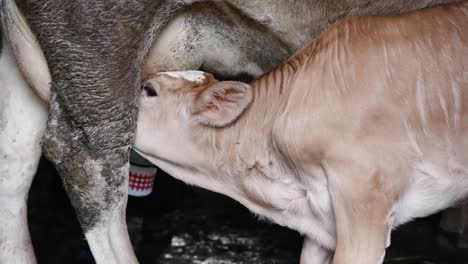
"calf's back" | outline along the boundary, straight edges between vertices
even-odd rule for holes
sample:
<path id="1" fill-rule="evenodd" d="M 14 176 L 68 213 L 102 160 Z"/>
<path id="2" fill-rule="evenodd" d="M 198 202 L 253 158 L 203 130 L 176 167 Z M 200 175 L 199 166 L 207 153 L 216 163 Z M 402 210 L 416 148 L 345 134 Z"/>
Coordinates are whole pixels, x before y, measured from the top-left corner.
<path id="1" fill-rule="evenodd" d="M 291 85 L 286 89 L 279 117 L 274 125 L 273 138 L 283 153 L 288 153 L 289 159 L 294 161 L 295 167 L 307 170 L 311 164 L 326 166 L 338 160 L 342 162 L 356 162 L 373 169 L 385 176 L 375 180 L 382 186 L 400 200 L 401 212 L 399 220 L 403 222 L 412 217 L 425 215 L 445 207 L 464 196 L 468 190 L 468 71 L 468 3 L 414 12 L 399 18 L 385 17 L 360 17 L 341 23 L 320 36 L 276 71 L 264 77 L 271 78 L 290 67 L 299 69 L 290 78 Z M 351 182 L 349 188 L 355 188 L 360 182 Z M 305 172 L 303 177 L 310 176 Z"/>

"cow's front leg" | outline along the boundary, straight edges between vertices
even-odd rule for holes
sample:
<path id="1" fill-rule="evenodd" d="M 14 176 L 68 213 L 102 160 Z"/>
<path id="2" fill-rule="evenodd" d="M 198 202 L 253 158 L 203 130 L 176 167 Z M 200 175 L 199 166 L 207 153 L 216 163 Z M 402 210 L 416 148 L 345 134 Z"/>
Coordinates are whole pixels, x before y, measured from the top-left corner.
<path id="1" fill-rule="evenodd" d="M 51 111 L 43 143 L 43 147 L 47 156 L 57 167 L 91 249 L 97 263 L 137 263 L 128 235 L 125 220 L 125 211 L 127 199 L 127 194 L 130 145 L 133 139 L 137 111 L 136 104 L 125 95 L 123 101 L 114 97 L 118 102 L 113 110 L 92 106 L 79 105 L 74 107 L 83 107 L 94 108 L 96 120 L 81 120 L 68 114 L 61 100 L 57 99 L 57 95 L 53 93 L 51 103 Z M 117 102 L 110 100 L 106 108 Z"/>
<path id="2" fill-rule="evenodd" d="M 332 252 L 329 250 L 319 245 L 314 241 L 311 239 L 307 237 L 305 237 L 301 254 L 300 264 L 327 264 L 331 263 Z"/>
<path id="3" fill-rule="evenodd" d="M 339 161 L 332 161 L 327 164 L 326 168 L 329 185 L 335 216 L 337 236 L 337 241 L 335 253 L 333 259 L 333 264 L 345 264 L 349 263 L 370 264 L 378 264 L 383 262 L 386 247 L 388 243 L 388 235 L 391 230 L 391 212 L 397 197 L 396 193 L 398 189 L 397 176 L 391 179 L 395 181 L 391 183 L 386 182 L 389 178 L 385 177 L 382 171 L 369 166 L 341 160 Z"/>

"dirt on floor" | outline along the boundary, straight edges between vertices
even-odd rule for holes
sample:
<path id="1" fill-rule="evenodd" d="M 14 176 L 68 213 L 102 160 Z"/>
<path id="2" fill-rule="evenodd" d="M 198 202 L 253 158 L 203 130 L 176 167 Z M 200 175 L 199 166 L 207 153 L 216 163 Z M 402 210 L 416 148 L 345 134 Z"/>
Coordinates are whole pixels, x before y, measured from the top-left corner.
<path id="1" fill-rule="evenodd" d="M 302 238 L 297 232 L 260 220 L 237 202 L 218 194 L 187 186 L 160 171 L 156 178 L 155 190 L 148 198 L 129 198 L 128 215 L 129 231 L 138 256 L 142 264 L 160 263 L 165 264 L 287 264 L 299 263 Z M 29 222 L 33 243 L 39 263 L 76 263 L 83 264 L 94 263 L 75 216 L 64 191 L 58 176 L 48 161 L 42 160 L 31 190 L 29 200 Z M 428 264 L 432 263 L 449 264 L 468 263 L 468 253 L 464 250 L 453 247 L 453 238 L 446 234 L 441 235 L 438 228 L 439 216 L 435 216 L 417 220 L 398 229 L 392 234 L 392 245 L 387 252 L 385 263 L 412 264 Z"/>

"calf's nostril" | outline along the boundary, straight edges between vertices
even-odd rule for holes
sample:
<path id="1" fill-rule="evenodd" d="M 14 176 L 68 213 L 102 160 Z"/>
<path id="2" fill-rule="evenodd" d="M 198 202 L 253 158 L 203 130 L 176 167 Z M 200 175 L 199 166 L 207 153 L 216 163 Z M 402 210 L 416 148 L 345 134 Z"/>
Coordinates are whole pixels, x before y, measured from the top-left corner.
<path id="1" fill-rule="evenodd" d="M 144 91 L 146 95 L 146 96 L 151 97 L 159 96 L 158 95 L 156 89 L 151 85 L 153 84 L 148 83 L 144 83 L 142 86 L 142 88 Z"/>

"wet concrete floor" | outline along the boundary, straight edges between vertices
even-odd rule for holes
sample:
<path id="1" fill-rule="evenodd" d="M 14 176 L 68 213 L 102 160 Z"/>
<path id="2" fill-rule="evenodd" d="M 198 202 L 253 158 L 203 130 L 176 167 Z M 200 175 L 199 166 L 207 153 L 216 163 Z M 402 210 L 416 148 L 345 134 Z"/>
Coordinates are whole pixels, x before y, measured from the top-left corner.
<path id="1" fill-rule="evenodd" d="M 299 263 L 299 259 L 302 237 L 296 232 L 260 220 L 237 202 L 223 196 L 186 185 L 175 180 L 163 173 L 158 173 L 154 193 L 148 198 L 131 198 L 129 202 L 128 217 L 130 233 L 135 245 L 136 252 L 142 264 L 160 263 L 165 264 L 288 264 Z M 63 189 L 58 176 L 49 163 L 43 160 L 34 181 L 29 200 L 29 223 L 34 246 L 39 263 L 75 263 L 84 264 L 93 263 L 75 216 Z M 388 251 L 385 264 L 449 264 L 468 263 L 467 251 L 447 247 L 442 251 L 438 245 L 438 224 L 439 216 L 435 216 L 417 220 L 398 229 L 392 234 L 392 245 Z M 443 237 L 446 245 L 450 245 L 450 238 Z"/>

